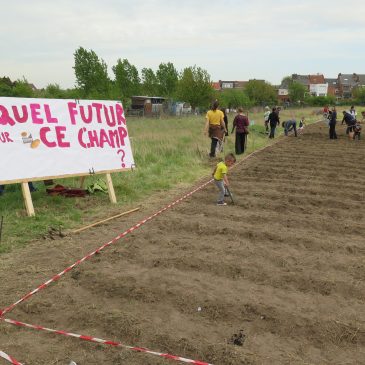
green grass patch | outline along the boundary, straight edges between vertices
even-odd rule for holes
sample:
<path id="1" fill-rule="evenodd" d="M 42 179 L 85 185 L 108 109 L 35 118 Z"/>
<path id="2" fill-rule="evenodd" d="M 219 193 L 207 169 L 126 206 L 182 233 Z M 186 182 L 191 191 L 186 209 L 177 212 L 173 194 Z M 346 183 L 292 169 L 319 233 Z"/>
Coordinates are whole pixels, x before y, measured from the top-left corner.
<path id="1" fill-rule="evenodd" d="M 20 184 L 7 185 L 5 192 L 0 198 L 0 216 L 4 219 L 0 249 L 0 253 L 7 252 L 14 248 L 23 246 L 32 240 L 46 236 L 51 228 L 66 230 L 82 226 L 98 218 L 111 216 L 111 211 L 124 211 L 126 205 L 136 206 L 156 191 L 167 191 L 172 188 L 180 185 L 185 186 L 193 183 L 204 176 L 209 177 L 216 161 L 209 161 L 208 154 L 211 140 L 203 134 L 205 120 L 204 116 L 193 116 L 193 117 L 158 119 L 136 119 L 132 118 L 127 121 L 136 166 L 136 170 L 120 173 L 114 173 L 112 177 L 118 202 L 116 206 L 110 206 L 108 195 L 104 193 L 98 193 L 82 198 L 67 198 L 60 196 L 48 196 L 43 182 L 34 182 L 39 191 L 32 193 L 33 202 L 36 213 L 35 218 L 26 216 Z M 250 113 L 248 117 L 256 123 L 250 127 L 246 154 L 264 146 L 269 142 L 263 126 L 263 111 L 255 113 Z M 304 109 L 297 113 L 297 120 L 304 114 L 308 124 L 318 118 L 311 109 Z M 56 183 L 72 187 L 79 187 L 79 178 L 57 179 Z M 234 135 L 230 135 L 226 140 L 224 153 L 234 152 Z M 104 176 L 87 176 L 85 186 Z M 294 111 L 282 111 L 281 120 L 287 119 Z M 231 129 L 234 115 L 229 114 L 229 129 Z"/>

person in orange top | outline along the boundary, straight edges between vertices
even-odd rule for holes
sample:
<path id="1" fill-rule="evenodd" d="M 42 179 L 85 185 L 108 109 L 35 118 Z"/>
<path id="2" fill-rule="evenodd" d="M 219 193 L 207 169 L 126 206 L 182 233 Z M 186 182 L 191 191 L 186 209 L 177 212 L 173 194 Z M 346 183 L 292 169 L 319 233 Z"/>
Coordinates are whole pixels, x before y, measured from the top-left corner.
<path id="1" fill-rule="evenodd" d="M 208 111 L 206 115 L 205 134 L 211 138 L 211 147 L 209 155 L 211 157 L 215 157 L 215 153 L 218 140 L 222 140 L 224 135 L 227 131 L 224 121 L 224 115 L 222 111 L 218 109 L 219 104 L 217 100 L 213 104 L 212 109 Z"/>

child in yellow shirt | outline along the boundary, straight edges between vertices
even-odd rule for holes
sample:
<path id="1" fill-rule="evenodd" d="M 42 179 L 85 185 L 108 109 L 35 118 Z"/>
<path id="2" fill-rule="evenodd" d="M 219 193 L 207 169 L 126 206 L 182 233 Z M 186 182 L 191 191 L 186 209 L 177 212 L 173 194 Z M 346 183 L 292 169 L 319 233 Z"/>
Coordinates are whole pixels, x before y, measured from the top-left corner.
<path id="1" fill-rule="evenodd" d="M 232 153 L 225 155 L 225 160 L 218 163 L 214 170 L 212 176 L 213 174 L 214 181 L 219 190 L 217 205 L 222 206 L 224 206 L 228 204 L 224 202 L 225 192 L 225 186 L 229 187 L 229 181 L 227 176 L 228 170 L 228 168 L 232 166 L 236 161 L 236 159 L 233 153 Z"/>

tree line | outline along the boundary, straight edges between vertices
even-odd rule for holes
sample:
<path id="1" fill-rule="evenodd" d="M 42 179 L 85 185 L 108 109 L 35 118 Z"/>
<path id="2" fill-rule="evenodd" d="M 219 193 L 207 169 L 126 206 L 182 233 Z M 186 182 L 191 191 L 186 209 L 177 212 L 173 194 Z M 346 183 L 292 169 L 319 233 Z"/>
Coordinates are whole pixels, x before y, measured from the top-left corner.
<path id="1" fill-rule="evenodd" d="M 74 52 L 74 69 L 76 84 L 74 88 L 68 89 L 63 89 L 56 83 L 48 84 L 44 89 L 34 90 L 28 80 L 24 78 L 13 82 L 7 77 L 0 78 L 0 96 L 55 98 L 117 100 L 121 100 L 127 108 L 130 103 L 130 97 L 134 95 L 159 96 L 190 103 L 193 109 L 198 108 L 207 109 L 213 100 L 219 99 L 222 106 L 235 108 L 239 106 L 249 107 L 253 105 L 276 104 L 276 89 L 268 83 L 255 80 L 249 81 L 245 90 L 231 90 L 217 91 L 213 89 L 211 77 L 207 71 L 197 65 L 186 67 L 179 72 L 172 62 L 161 63 L 156 70 L 146 67 L 139 72 L 136 66 L 132 64 L 126 59 L 118 59 L 115 65 L 111 67 L 113 78 L 108 75 L 108 64 L 93 51 L 80 47 Z"/>
<path id="2" fill-rule="evenodd" d="M 248 108 L 254 106 L 274 105 L 278 103 L 276 88 L 268 82 L 260 80 L 249 80 L 243 89 L 229 89 L 218 91 L 213 89 L 211 77 L 207 71 L 197 65 L 186 67 L 179 72 L 172 62 L 159 63 L 157 70 L 150 68 L 144 68 L 139 72 L 136 66 L 132 64 L 126 59 L 119 58 L 111 68 L 114 77 L 109 77 L 108 64 L 93 51 L 80 47 L 74 53 L 74 69 L 76 84 L 74 88 L 68 89 L 62 89 L 57 83 L 49 84 L 43 90 L 34 90 L 25 78 L 13 82 L 7 77 L 0 78 L 0 96 L 54 98 L 112 100 L 121 100 L 127 108 L 130 104 L 130 98 L 134 95 L 159 96 L 190 103 L 193 109 L 197 108 L 207 109 L 213 100 L 218 99 L 221 105 L 228 108 L 236 108 L 240 106 Z M 294 103 L 300 101 L 305 104 L 314 105 L 334 104 L 331 97 L 314 97 L 309 95 L 305 86 L 297 82 L 289 80 L 289 99 Z M 365 101 L 365 92 L 359 92 L 358 98 Z"/>

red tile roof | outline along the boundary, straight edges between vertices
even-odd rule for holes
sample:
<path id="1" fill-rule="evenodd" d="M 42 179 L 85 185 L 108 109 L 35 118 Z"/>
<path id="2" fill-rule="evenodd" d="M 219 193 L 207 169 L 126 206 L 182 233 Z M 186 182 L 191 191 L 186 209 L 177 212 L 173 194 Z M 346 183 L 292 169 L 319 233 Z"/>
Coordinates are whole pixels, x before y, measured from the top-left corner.
<path id="1" fill-rule="evenodd" d="M 309 80 L 310 84 L 325 84 L 325 79 L 323 74 L 318 74 L 316 75 L 309 75 Z"/>

